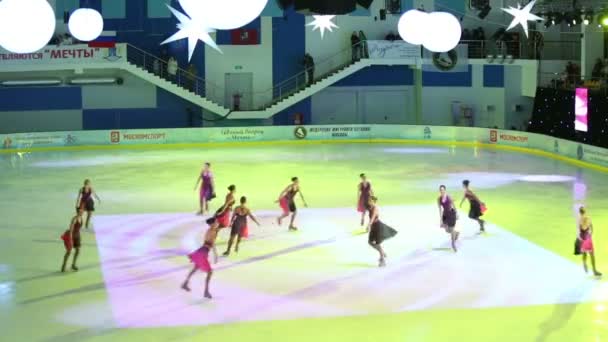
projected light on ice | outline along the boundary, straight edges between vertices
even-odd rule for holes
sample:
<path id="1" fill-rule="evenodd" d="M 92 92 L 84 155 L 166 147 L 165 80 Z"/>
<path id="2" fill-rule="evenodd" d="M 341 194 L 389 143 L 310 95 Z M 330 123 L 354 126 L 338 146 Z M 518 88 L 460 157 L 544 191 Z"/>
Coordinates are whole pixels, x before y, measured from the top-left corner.
<path id="1" fill-rule="evenodd" d="M 575 105 L 575 130 L 584 132 L 588 132 L 588 89 L 584 88 L 576 88 Z"/>

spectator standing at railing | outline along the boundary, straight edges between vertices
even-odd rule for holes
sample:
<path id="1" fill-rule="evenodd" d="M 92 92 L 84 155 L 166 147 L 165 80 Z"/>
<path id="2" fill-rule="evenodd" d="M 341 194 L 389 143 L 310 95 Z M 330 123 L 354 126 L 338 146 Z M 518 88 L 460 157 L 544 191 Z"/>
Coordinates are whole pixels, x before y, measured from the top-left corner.
<path id="1" fill-rule="evenodd" d="M 608 78 L 608 59 L 605 59 L 603 65 L 602 71 L 601 73 L 601 77 L 605 79 Z"/>
<path id="2" fill-rule="evenodd" d="M 360 58 L 369 58 L 369 53 L 368 49 L 367 40 L 365 33 L 363 31 L 359 31 L 360 47 L 361 51 L 360 56 Z"/>
<path id="3" fill-rule="evenodd" d="M 197 69 L 194 64 L 190 64 L 187 71 L 188 71 L 187 78 L 187 88 L 192 91 L 195 92 L 195 88 L 197 75 Z"/>
<path id="4" fill-rule="evenodd" d="M 154 74 L 158 76 L 160 75 L 160 63 L 159 59 L 155 58 L 154 59 L 152 65 L 152 69 Z"/>
<path id="5" fill-rule="evenodd" d="M 161 62 L 160 60 L 161 68 L 161 77 L 166 79 L 168 71 L 168 66 L 169 54 L 167 49 L 165 48 L 163 48 L 161 52 L 161 58 L 160 56 Z"/>
<path id="6" fill-rule="evenodd" d="M 355 62 L 359 60 L 360 58 L 359 50 L 360 48 L 360 43 L 361 41 L 356 31 L 353 31 L 353 32 L 350 39 L 351 40 L 352 54 L 352 61 Z"/>
<path id="7" fill-rule="evenodd" d="M 485 35 L 483 28 L 479 27 L 478 28 L 473 30 L 472 36 L 472 40 L 474 40 L 473 47 L 474 45 L 474 53 L 472 57 L 475 58 L 485 58 L 484 46 L 484 42 L 486 38 Z"/>
<path id="8" fill-rule="evenodd" d="M 169 58 L 168 65 L 168 72 L 169 80 L 173 82 L 177 79 L 176 78 L 178 68 L 178 64 L 176 59 L 173 56 Z"/>
<path id="9" fill-rule="evenodd" d="M 602 77 L 602 72 L 604 68 L 604 65 L 602 59 L 598 58 L 597 58 L 596 62 L 592 70 L 592 78 L 595 80 L 597 80 Z"/>
<path id="10" fill-rule="evenodd" d="M 303 64 L 304 65 L 307 77 L 307 85 L 312 85 L 314 81 L 314 71 L 315 65 L 313 57 L 308 53 L 306 53 L 304 57 Z"/>
<path id="11" fill-rule="evenodd" d="M 385 38 L 385 40 L 392 42 L 393 42 L 398 39 L 397 35 L 393 32 L 391 32 L 393 31 L 389 32 Z"/>
<path id="12" fill-rule="evenodd" d="M 240 111 L 241 109 L 241 102 L 242 94 L 237 92 L 233 94 L 233 111 Z"/>
<path id="13" fill-rule="evenodd" d="M 544 46 L 544 38 L 541 32 L 537 31 L 531 31 L 531 36 L 528 41 L 533 55 L 530 57 L 533 59 L 540 60 L 541 58 L 542 50 Z"/>

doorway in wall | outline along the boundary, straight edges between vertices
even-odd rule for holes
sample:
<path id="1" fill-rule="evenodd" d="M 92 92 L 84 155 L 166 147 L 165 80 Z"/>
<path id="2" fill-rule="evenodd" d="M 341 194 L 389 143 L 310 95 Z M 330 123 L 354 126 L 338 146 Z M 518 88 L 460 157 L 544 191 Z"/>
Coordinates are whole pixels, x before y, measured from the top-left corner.
<path id="1" fill-rule="evenodd" d="M 225 104 L 232 110 L 238 111 L 241 110 L 253 110 L 253 73 L 225 73 Z"/>

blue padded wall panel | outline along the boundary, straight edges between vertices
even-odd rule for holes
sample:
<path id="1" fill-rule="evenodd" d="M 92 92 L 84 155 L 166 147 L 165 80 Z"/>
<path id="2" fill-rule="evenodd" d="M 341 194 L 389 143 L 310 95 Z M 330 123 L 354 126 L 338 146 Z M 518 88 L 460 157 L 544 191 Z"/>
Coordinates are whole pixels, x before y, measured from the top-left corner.
<path id="1" fill-rule="evenodd" d="M 80 87 L 56 86 L 58 87 L 42 87 L 20 88 L 0 88 L 0 111 L 20 111 L 43 110 L 56 110 L 69 109 L 80 110 L 82 107 L 82 93 Z"/>
<path id="2" fill-rule="evenodd" d="M 423 71 L 422 80 L 423 86 L 428 87 L 472 87 L 472 66 L 469 64 L 467 72 L 431 72 Z"/>
<path id="3" fill-rule="evenodd" d="M 273 32 L 273 52 L 273 84 L 276 85 L 286 80 L 303 71 L 303 67 L 301 63 L 305 53 L 305 17 L 291 9 L 285 11 L 285 18 L 272 18 Z"/>
<path id="4" fill-rule="evenodd" d="M 491 87 L 504 88 L 504 77 L 505 69 L 503 65 L 484 65 L 483 70 L 483 83 L 484 87 Z"/>
<path id="5" fill-rule="evenodd" d="M 413 71 L 407 66 L 372 66 L 363 69 L 337 82 L 332 86 L 388 86 L 409 85 L 413 85 Z"/>
<path id="6" fill-rule="evenodd" d="M 309 97 L 280 112 L 273 116 L 273 125 L 294 125 L 294 114 L 299 113 L 303 115 L 303 124 L 310 124 L 311 120 L 311 98 Z"/>

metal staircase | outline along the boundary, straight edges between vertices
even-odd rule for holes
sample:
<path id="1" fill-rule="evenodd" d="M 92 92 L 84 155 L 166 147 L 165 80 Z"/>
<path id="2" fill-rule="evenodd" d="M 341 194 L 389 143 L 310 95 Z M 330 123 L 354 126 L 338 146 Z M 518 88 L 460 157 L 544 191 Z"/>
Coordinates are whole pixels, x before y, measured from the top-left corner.
<path id="1" fill-rule="evenodd" d="M 192 72 L 179 68 L 173 73 L 169 73 L 169 66 L 167 61 L 129 44 L 117 44 L 117 48 L 125 54 L 120 59 L 109 62 L 98 60 L 92 61 L 82 60 L 71 60 L 64 63 L 45 63 L 11 65 L 9 70 L 0 70 L 0 74 L 5 73 L 23 73 L 43 71 L 67 71 L 81 73 L 85 70 L 103 70 L 118 69 L 123 70 L 178 96 L 212 113 L 232 119 L 267 119 L 364 68 L 374 65 L 418 65 L 421 61 L 416 58 L 409 58 L 393 60 L 383 59 L 361 59 L 353 62 L 350 47 L 333 55 L 315 63 L 313 81 L 307 80 L 309 70 L 305 70 L 265 91 L 254 92 L 246 95 L 251 97 L 253 103 L 263 104 L 254 110 L 244 111 L 232 111 L 227 104 L 215 102 L 210 99 L 225 99 L 225 89 L 197 76 Z M 78 50 L 90 49 L 85 45 L 77 45 L 72 48 Z"/>

